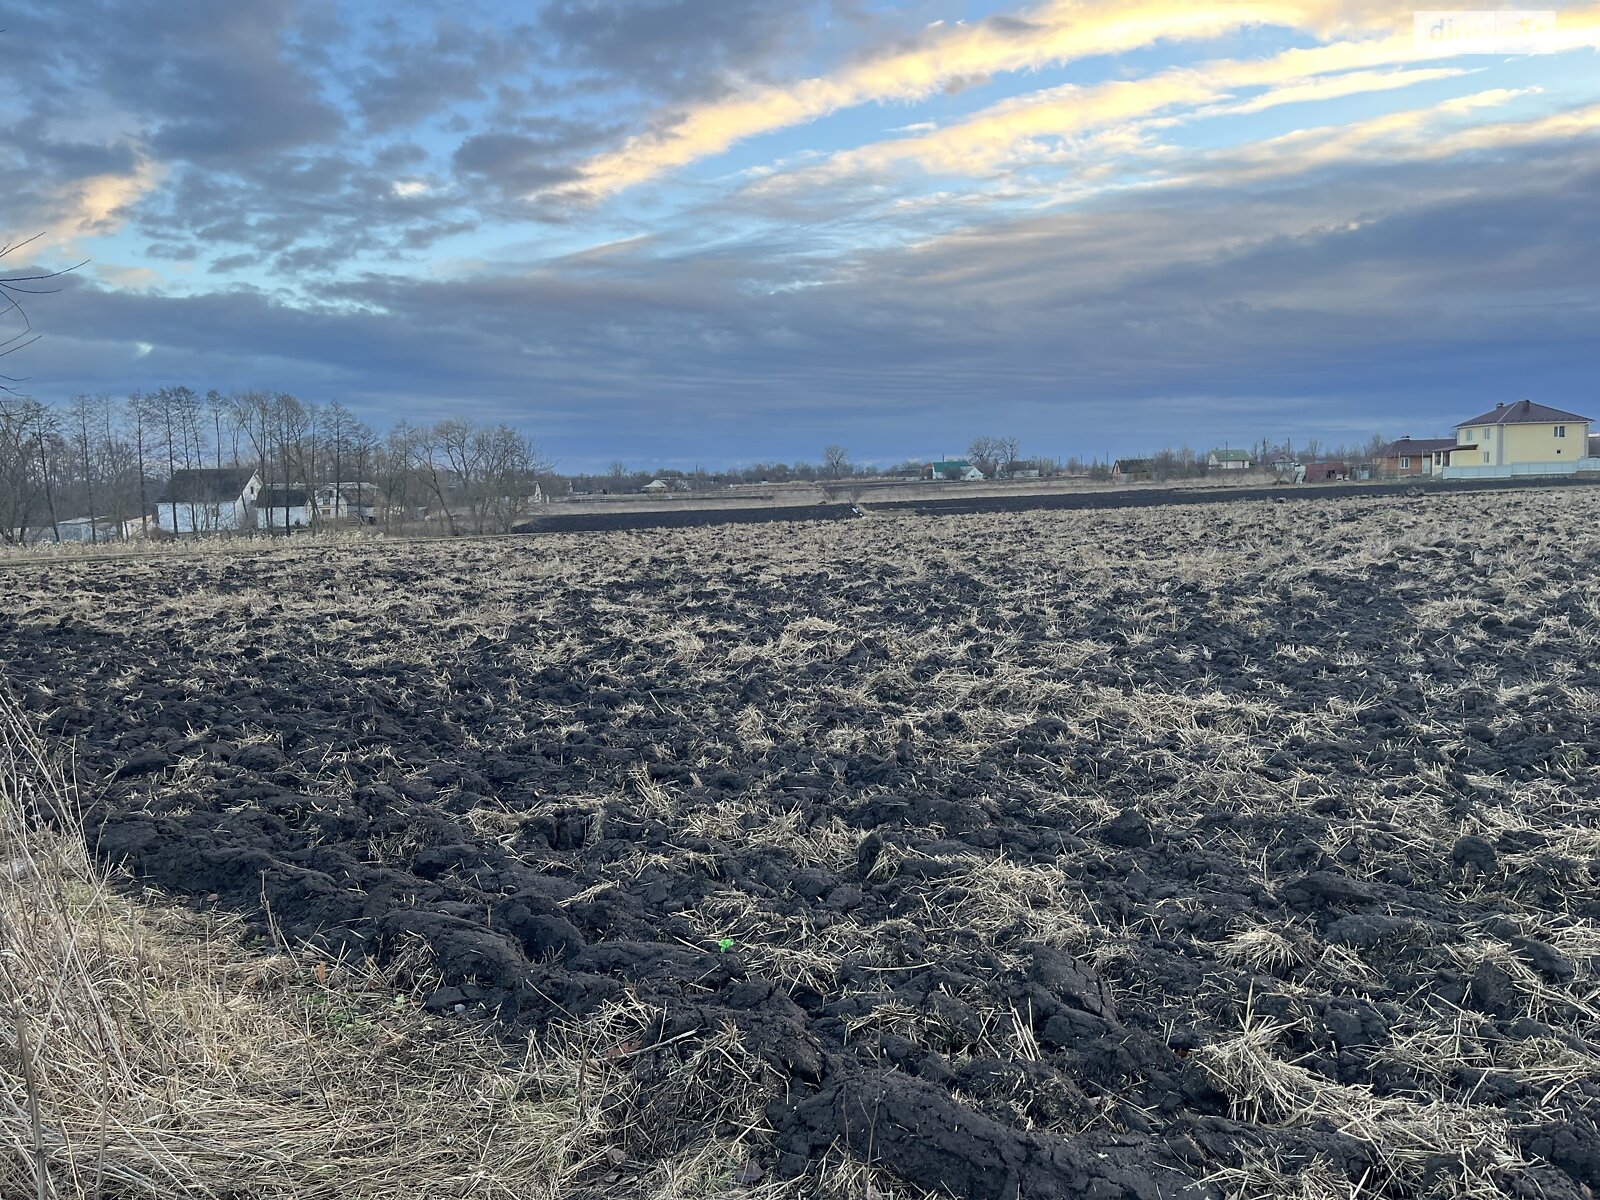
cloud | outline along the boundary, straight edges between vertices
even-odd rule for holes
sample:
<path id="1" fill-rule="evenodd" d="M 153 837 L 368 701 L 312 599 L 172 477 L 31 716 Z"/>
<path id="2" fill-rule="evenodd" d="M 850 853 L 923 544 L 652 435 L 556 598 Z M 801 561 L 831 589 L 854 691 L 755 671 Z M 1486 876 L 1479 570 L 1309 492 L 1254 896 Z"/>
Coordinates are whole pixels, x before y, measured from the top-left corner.
<path id="1" fill-rule="evenodd" d="M 401 29 L 368 50 L 369 60 L 357 71 L 351 90 L 366 132 L 379 134 L 414 125 L 437 114 L 459 101 L 482 98 L 491 86 L 521 72 L 533 60 L 538 43 L 535 28 L 517 23 L 503 28 L 475 28 L 456 22 L 440 19 L 427 37 L 407 36 Z"/>
<path id="2" fill-rule="evenodd" d="M 140 161 L 125 173 L 105 173 L 74 179 L 58 185 L 50 199 L 43 223 L 46 244 L 60 247 L 69 252 L 76 252 L 84 238 L 116 232 L 127 219 L 131 206 L 158 185 L 162 173 L 153 162 Z"/>
<path id="3" fill-rule="evenodd" d="M 321 81 L 301 54 L 294 33 L 298 6 L 287 0 L 260 0 L 244 5 L 214 5 L 202 0 L 170 0 L 153 7 L 108 5 L 99 17 L 70 32 L 69 42 L 85 43 L 98 56 L 79 68 L 129 112 L 150 120 L 149 145 L 156 157 L 230 164 L 253 161 L 292 147 L 333 141 L 344 128 L 343 114 L 324 96 Z"/>
<path id="4" fill-rule="evenodd" d="M 708 97 L 723 93 L 735 80 L 755 81 L 782 56 L 802 49 L 837 6 L 816 0 L 721 0 L 713 5 L 700 0 L 550 0 L 539 16 L 540 29 L 557 44 L 562 65 L 591 69 L 639 89 L 681 97 Z"/>
<path id="5" fill-rule="evenodd" d="M 1358 161 L 1389 163 L 1399 160 L 1448 159 L 1470 152 L 1503 151 L 1517 147 L 1591 138 L 1600 133 L 1600 103 L 1533 120 L 1491 122 L 1451 128 L 1451 123 L 1484 110 L 1500 107 L 1538 89 L 1489 89 L 1446 101 L 1425 109 L 1399 111 L 1352 124 L 1298 130 L 1283 136 L 1219 152 L 1212 157 L 1221 165 L 1220 175 L 1230 184 L 1237 186 L 1287 174 L 1301 174 L 1332 163 L 1346 165 Z"/>
<path id="6" fill-rule="evenodd" d="M 1063 454 L 1123 438 L 1208 437 L 1205 412 L 1252 437 L 1262 424 L 1381 423 L 1401 397 L 1421 434 L 1429 414 L 1503 386 L 1544 395 L 1587 385 L 1596 307 L 1599 97 L 1572 59 L 1554 62 L 1545 93 L 1517 63 L 1420 59 L 1389 3 L 1265 0 L 1204 6 L 1145 0 L 1053 0 L 970 24 L 928 21 L 954 10 L 943 0 L 884 6 L 744 0 L 559 0 L 530 16 L 492 0 L 440 22 L 404 7 L 359 26 L 305 0 L 219 7 L 196 0 L 94 0 L 18 10 L 16 72 L 0 84 L 0 179 L 13 220 L 50 221 L 57 257 L 77 241 L 101 263 L 33 313 L 47 339 L 31 349 L 27 373 L 64 395 L 189 381 L 204 387 L 282 387 L 318 399 L 337 394 L 379 421 L 457 411 L 526 422 L 565 456 L 803 454 L 823 423 L 866 453 L 918 453 L 1000 421 Z M 772 157 L 691 182 L 671 175 L 750 136 L 791 127 Z M 1026 73 L 1120 51 L 1069 86 L 1042 87 Z M 900 116 L 804 125 L 850 106 L 918 104 Z M 1018 96 L 945 101 L 942 93 L 987 78 Z M 1564 36 L 1578 39 L 1594 7 L 1562 15 Z"/>
<path id="7" fill-rule="evenodd" d="M 457 173 L 483 180 L 505 195 L 521 195 L 577 178 L 577 170 L 571 163 L 573 149 L 593 142 L 597 135 L 596 129 L 568 122 L 550 121 L 544 123 L 537 134 L 504 132 L 481 133 L 465 139 L 454 151 L 452 164 Z"/>
<path id="8" fill-rule="evenodd" d="M 91 269 L 95 277 L 116 288 L 126 290 L 153 288 L 159 286 L 162 281 L 160 274 L 151 268 L 142 266 L 129 266 L 101 261 L 93 263 Z"/>
<path id="9" fill-rule="evenodd" d="M 1290 49 L 1263 58 L 1218 61 L 1090 86 L 1064 85 L 1008 99 L 922 136 L 893 139 L 838 152 L 822 163 L 767 176 L 753 190 L 758 194 L 817 187 L 830 181 L 912 167 L 927 172 L 977 176 L 1055 157 L 1062 141 L 1121 126 L 1121 132 L 1092 149 L 1150 154 L 1155 148 L 1143 140 L 1147 132 L 1203 119 L 1257 113 L 1275 107 L 1399 89 L 1467 74 L 1466 66 L 1417 66 L 1428 57 L 1407 32 L 1393 36 Z M 1600 17 L 1588 13 L 1566 14 L 1561 29 L 1567 47 L 1600 46 Z M 1239 100 L 1238 93 L 1257 89 L 1260 93 Z"/>
<path id="10" fill-rule="evenodd" d="M 67 388 L 103 390 L 84 347 L 142 339 L 161 347 L 160 372 L 225 387 L 277 386 L 348 399 L 372 415 L 434 418 L 444 397 L 477 416 L 524 421 L 563 455 L 794 455 L 815 440 L 819 411 L 838 411 L 865 454 L 917 453 L 972 434 L 978 396 L 984 422 L 1023 430 L 1043 452 L 1127 451 L 1209 437 L 1391 428 L 1399 408 L 1416 433 L 1504 390 L 1558 396 L 1588 379 L 1593 322 L 1600 313 L 1600 212 L 1574 200 L 1600 187 L 1600 149 L 1588 138 L 1535 142 L 1526 123 L 1488 158 L 1429 157 L 1260 190 L 1228 190 L 1219 177 L 1125 198 L 1120 205 L 998 221 L 909 246 L 836 257 L 795 255 L 805 238 L 688 251 L 650 238 L 532 268 L 437 280 L 375 274 L 328 287 L 324 306 L 297 306 L 249 289 L 190 300 L 117 293 L 80 285 L 46 345 L 72 354 L 37 361 Z M 141 375 L 114 374 L 112 387 L 142 386 Z"/>
<path id="11" fill-rule="evenodd" d="M 633 136 L 616 150 L 598 154 L 584 164 L 584 178 L 575 189 L 594 197 L 609 195 L 725 150 L 746 138 L 811 121 L 838 110 L 872 102 L 914 101 L 973 78 L 1032 69 L 1142 48 L 1160 41 L 1204 40 L 1245 27 L 1263 25 L 1315 30 L 1392 21 L 1392 14 L 1378 3 L 1338 3 L 1334 0 L 1247 0 L 1201 5 L 1162 0 L 1053 0 L 1024 16 L 930 28 L 917 38 L 860 57 L 837 71 L 788 84 L 745 87 L 732 95 L 690 107 L 665 128 Z"/>
<path id="12" fill-rule="evenodd" d="M 90 239 L 130 227 L 145 236 L 151 259 L 213 256 L 225 271 L 307 263 L 315 254 L 322 275 L 350 260 L 419 253 L 440 237 L 473 226 L 477 201 L 497 199 L 499 189 L 450 182 L 448 149 L 426 148 L 400 131 L 441 116 L 457 101 L 487 102 L 488 94 L 532 62 L 539 47 L 530 26 L 474 29 L 444 21 L 415 33 L 386 18 L 375 38 L 343 28 L 326 7 L 295 0 L 219 6 L 202 0 L 88 0 L 87 5 L 37 5 L 7 24 L 14 72 L 0 87 L 16 120 L 0 140 L 0 185 L 9 197 L 8 216 L 30 227 L 49 228 L 56 242 Z M 311 276 L 299 270 L 287 283 L 298 288 Z"/>

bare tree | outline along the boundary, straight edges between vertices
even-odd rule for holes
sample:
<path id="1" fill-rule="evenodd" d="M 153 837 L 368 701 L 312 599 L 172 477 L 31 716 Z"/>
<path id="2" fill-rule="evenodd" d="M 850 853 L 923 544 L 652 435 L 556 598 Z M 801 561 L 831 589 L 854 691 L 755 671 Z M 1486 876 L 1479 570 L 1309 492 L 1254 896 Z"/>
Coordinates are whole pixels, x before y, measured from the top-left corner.
<path id="1" fill-rule="evenodd" d="M 442 511 L 450 534 L 457 534 L 456 519 L 451 507 L 452 482 L 448 465 L 448 455 L 442 444 L 447 436 L 460 440 L 466 436 L 455 427 L 466 423 L 442 422 L 431 430 L 413 429 L 407 442 L 410 465 L 427 492 Z"/>
<path id="2" fill-rule="evenodd" d="M 414 501 L 415 464 L 418 458 L 419 431 L 403 420 L 392 428 L 384 441 L 379 456 L 379 474 L 382 490 L 387 500 L 384 513 L 385 528 L 389 528 L 397 507 L 404 518 Z"/>
<path id="3" fill-rule="evenodd" d="M 980 436 L 972 440 L 967 449 L 967 461 L 993 479 L 1008 472 L 1020 458 L 1020 441 L 1014 437 Z"/>
<path id="4" fill-rule="evenodd" d="M 288 490 L 293 478 L 297 473 L 304 484 L 307 473 L 307 440 L 311 427 L 311 418 L 305 406 L 294 396 L 282 392 L 274 394 L 271 401 L 278 447 L 279 464 L 282 470 L 283 530 L 287 535 L 292 529 Z"/>
<path id="5" fill-rule="evenodd" d="M 849 452 L 847 448 L 838 444 L 830 444 L 824 448 L 823 455 L 824 468 L 832 478 L 838 479 L 849 470 Z"/>
<path id="6" fill-rule="evenodd" d="M 60 425 L 58 416 L 45 405 L 34 402 L 32 412 L 33 422 L 31 430 L 32 439 L 37 456 L 39 475 L 50 521 L 54 540 L 58 545 L 62 541 L 55 498 L 54 475 L 51 452 L 59 441 Z"/>
<path id="7" fill-rule="evenodd" d="M 6 357 L 36 342 L 41 335 L 34 331 L 21 298 L 27 296 L 51 293 L 60 289 L 43 285 L 83 266 L 82 262 L 61 270 L 0 276 L 0 319 L 14 314 L 21 326 L 19 331 L 0 339 L 0 357 Z M 0 260 L 36 241 L 43 234 L 37 234 L 22 241 L 0 243 Z M 23 381 L 19 378 L 0 374 L 0 391 L 15 394 L 12 385 Z"/>
<path id="8" fill-rule="evenodd" d="M 272 399 L 266 392 L 248 392 L 232 396 L 233 417 L 235 428 L 243 430 L 247 441 L 256 458 L 256 472 L 263 484 L 271 477 L 270 467 L 273 451 Z"/>
<path id="9" fill-rule="evenodd" d="M 553 464 L 529 437 L 504 423 L 490 429 L 480 430 L 475 438 L 482 460 L 483 476 L 488 495 L 486 510 L 494 532 L 508 533 L 529 514 L 537 496 L 542 493 L 542 481 L 552 470 Z"/>
<path id="10" fill-rule="evenodd" d="M 1003 451 L 997 438 L 986 436 L 980 436 L 972 440 L 967 449 L 967 459 L 970 464 L 978 468 L 984 475 L 992 477 L 998 468 Z"/>
<path id="11" fill-rule="evenodd" d="M 9 544 L 25 542 L 34 503 L 40 487 L 36 457 L 32 440 L 40 406 L 37 401 L 0 394 L 0 539 Z"/>
<path id="12" fill-rule="evenodd" d="M 214 467 L 220 471 L 222 467 L 224 446 L 223 427 L 224 418 L 229 419 L 232 429 L 234 443 L 231 461 L 237 466 L 237 443 L 238 431 L 236 422 L 233 422 L 233 407 L 227 398 L 214 388 L 207 391 L 205 403 L 213 422 Z"/>
<path id="13" fill-rule="evenodd" d="M 439 422 L 426 438 L 427 460 L 422 469 L 429 486 L 445 509 L 451 533 L 458 532 L 451 502 L 465 507 L 473 533 L 508 532 L 526 513 L 539 488 L 539 480 L 552 466 L 530 439 L 504 423 L 495 427 L 479 426 L 458 418 Z"/>
<path id="14" fill-rule="evenodd" d="M 1019 439 L 1013 437 L 993 438 L 996 449 L 997 467 L 997 474 L 1009 474 L 1013 467 L 1020 460 L 1020 444 Z"/>
<path id="15" fill-rule="evenodd" d="M 137 474 L 139 508 L 142 514 L 149 514 L 147 453 L 149 449 L 148 427 L 152 408 L 149 398 L 139 391 L 129 394 L 126 406 L 127 418 L 131 425 L 134 439 L 135 467 Z"/>
<path id="16" fill-rule="evenodd" d="M 342 424 L 342 456 L 334 466 L 334 487 L 344 482 L 344 472 L 347 466 L 355 477 L 348 481 L 355 487 L 355 504 L 366 506 L 377 499 L 368 493 L 373 483 L 373 462 L 379 451 L 378 436 L 365 421 L 356 421 L 354 414 L 347 413 Z M 341 491 L 341 498 L 347 511 L 352 501 Z"/>
<path id="17" fill-rule="evenodd" d="M 327 406 L 324 424 L 327 433 L 328 447 L 332 460 L 331 496 L 332 504 L 332 514 L 336 519 L 344 506 L 342 487 L 344 483 L 343 469 L 352 418 L 350 412 L 336 399 Z"/>
<path id="18" fill-rule="evenodd" d="M 94 430 L 96 426 L 97 408 L 104 404 L 104 397 L 95 397 L 81 394 L 73 399 L 69 412 L 69 424 L 82 480 L 90 523 L 89 529 L 91 543 L 98 543 L 98 519 L 101 514 L 96 502 L 96 479 L 97 473 L 94 450 Z"/>
<path id="19" fill-rule="evenodd" d="M 180 406 L 184 398 L 179 395 L 180 389 L 162 387 L 150 399 L 156 422 L 156 431 L 165 454 L 172 528 L 175 534 L 179 529 L 177 492 L 171 484 L 177 472 L 180 449 L 180 432 L 183 422 Z M 194 516 L 191 505 L 191 529 L 194 529 Z"/>
<path id="20" fill-rule="evenodd" d="M 137 497 L 140 521 L 150 514 L 144 503 L 144 479 L 141 464 L 136 460 L 134 444 L 130 439 L 125 425 L 118 429 L 118 408 L 108 396 L 100 396 L 96 411 L 97 455 L 110 501 L 108 513 L 116 522 L 118 540 L 126 540 L 128 532 L 125 524 L 130 503 Z"/>

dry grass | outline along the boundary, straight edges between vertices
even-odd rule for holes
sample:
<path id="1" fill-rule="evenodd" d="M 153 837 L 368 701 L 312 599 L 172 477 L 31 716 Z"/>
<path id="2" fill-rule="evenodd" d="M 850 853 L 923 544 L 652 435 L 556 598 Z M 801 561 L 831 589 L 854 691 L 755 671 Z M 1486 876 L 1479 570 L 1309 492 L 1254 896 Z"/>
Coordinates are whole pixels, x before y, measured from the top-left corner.
<path id="1" fill-rule="evenodd" d="M 69 775 L 10 700 L 0 691 L 0 1195 L 51 1200 L 68 1197 L 475 1198 L 701 1197 L 725 1194 L 761 1199 L 896 1196 L 859 1165 L 838 1158 L 804 1184 L 771 1182 L 748 1164 L 772 1081 L 730 1027 L 677 1047 L 650 1042 L 662 1014 L 640 1003 L 617 1002 L 580 1023 L 554 1027 L 539 1041 L 507 1045 L 480 1028 L 431 1017 L 374 966 L 250 948 L 238 918 L 195 914 L 156 900 L 132 898 L 89 858 L 73 819 L 77 801 Z M 705 1127 L 734 1131 L 679 1146 L 661 1139 L 676 1129 L 673 1105 L 713 1115 Z"/>
<path id="2" fill-rule="evenodd" d="M 1449 1193 L 1460 1200 L 1491 1200 L 1504 1195 L 1504 1178 L 1527 1169 L 1528 1162 L 1514 1146 L 1506 1118 L 1488 1107 L 1409 1097 L 1382 1097 L 1365 1087 L 1335 1083 L 1283 1057 L 1281 1044 L 1287 1030 L 1283 1024 L 1247 1015 L 1242 1031 L 1232 1039 L 1202 1048 L 1196 1057 L 1232 1102 L 1236 1118 L 1295 1127 L 1334 1128 L 1372 1148 L 1379 1164 L 1365 1182 L 1377 1195 L 1403 1188 L 1407 1194 L 1426 1194 L 1437 1185 L 1428 1179 L 1429 1167 L 1441 1158 L 1457 1159 L 1460 1168 Z M 1215 1175 L 1213 1181 L 1241 1200 L 1274 1180 L 1271 1162 L 1263 1159 Z M 1310 1197 L 1348 1194 L 1349 1181 L 1314 1169 L 1304 1181 L 1275 1194 Z"/>

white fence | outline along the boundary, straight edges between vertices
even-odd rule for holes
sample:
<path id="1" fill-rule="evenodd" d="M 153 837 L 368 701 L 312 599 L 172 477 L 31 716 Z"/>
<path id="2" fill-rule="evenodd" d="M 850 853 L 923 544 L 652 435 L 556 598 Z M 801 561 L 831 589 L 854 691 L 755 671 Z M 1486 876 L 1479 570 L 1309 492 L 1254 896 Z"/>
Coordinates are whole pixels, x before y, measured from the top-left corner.
<path id="1" fill-rule="evenodd" d="M 1581 472 L 1600 472 L 1600 458 L 1588 457 L 1582 459 L 1558 462 L 1523 463 L 1502 465 L 1454 466 L 1442 468 L 1439 474 L 1446 480 L 1499 479 L 1531 477 L 1567 476 Z"/>

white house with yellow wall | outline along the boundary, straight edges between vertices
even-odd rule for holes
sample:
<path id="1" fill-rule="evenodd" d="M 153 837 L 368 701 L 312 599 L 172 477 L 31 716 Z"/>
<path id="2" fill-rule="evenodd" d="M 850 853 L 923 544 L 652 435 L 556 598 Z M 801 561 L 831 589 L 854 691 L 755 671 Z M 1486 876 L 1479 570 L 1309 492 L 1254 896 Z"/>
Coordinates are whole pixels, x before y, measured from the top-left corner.
<path id="1" fill-rule="evenodd" d="M 1494 410 L 1456 425 L 1455 444 L 1434 451 L 1435 469 L 1447 478 L 1502 477 L 1517 475 L 1558 475 L 1600 469 L 1600 462 L 1588 457 L 1589 418 L 1526 400 L 1498 404 Z"/>

